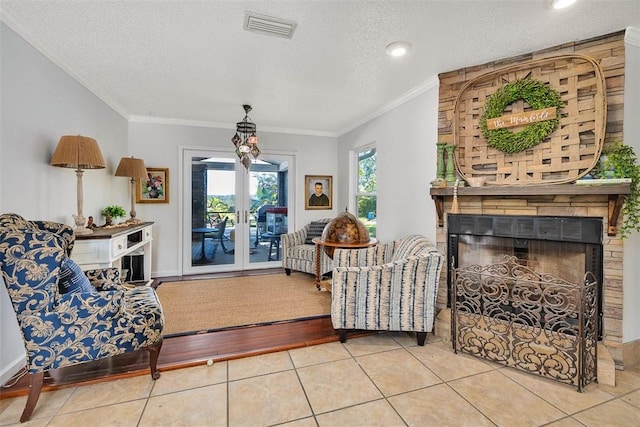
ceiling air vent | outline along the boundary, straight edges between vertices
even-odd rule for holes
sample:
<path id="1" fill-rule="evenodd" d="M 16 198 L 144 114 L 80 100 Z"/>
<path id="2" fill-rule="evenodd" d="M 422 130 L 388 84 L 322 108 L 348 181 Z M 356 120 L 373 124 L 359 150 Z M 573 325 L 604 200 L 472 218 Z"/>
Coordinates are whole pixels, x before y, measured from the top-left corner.
<path id="1" fill-rule="evenodd" d="M 291 39 L 297 25 L 295 22 L 278 18 L 271 17 L 250 12 L 245 12 L 244 27 L 245 30 L 267 35 L 282 37 Z"/>

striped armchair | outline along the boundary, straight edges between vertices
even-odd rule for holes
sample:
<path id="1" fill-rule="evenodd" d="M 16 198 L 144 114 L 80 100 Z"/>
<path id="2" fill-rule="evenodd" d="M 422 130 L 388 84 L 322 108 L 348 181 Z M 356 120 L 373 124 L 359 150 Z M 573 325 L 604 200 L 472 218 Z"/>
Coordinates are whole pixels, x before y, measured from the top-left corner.
<path id="1" fill-rule="evenodd" d="M 315 236 L 321 236 L 324 225 L 319 229 L 319 234 L 310 233 L 310 226 L 316 224 L 327 223 L 332 219 L 328 218 L 318 220 L 304 226 L 302 229 L 292 233 L 285 234 L 281 236 L 282 248 L 282 263 L 288 276 L 292 270 L 300 271 L 316 275 L 315 263 L 315 254 L 316 246 L 309 240 Z M 321 254 L 320 265 L 320 276 L 332 271 L 334 261 L 326 255 L 323 250 Z"/>
<path id="2" fill-rule="evenodd" d="M 332 280 L 332 299 L 331 316 L 334 329 L 338 330 L 341 342 L 346 342 L 346 330 L 371 330 L 410 331 L 416 333 L 418 345 L 423 346 L 428 332 L 432 332 L 435 316 L 435 308 L 438 284 L 444 257 L 427 238 L 417 235 L 411 235 L 400 240 L 363 249 L 336 249 L 334 253 L 334 266 Z"/>

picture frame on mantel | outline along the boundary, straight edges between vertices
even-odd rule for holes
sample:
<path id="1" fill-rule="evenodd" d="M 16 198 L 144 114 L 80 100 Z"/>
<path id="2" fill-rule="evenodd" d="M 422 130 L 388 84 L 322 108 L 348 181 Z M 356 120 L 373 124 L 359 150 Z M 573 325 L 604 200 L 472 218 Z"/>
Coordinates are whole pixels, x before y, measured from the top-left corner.
<path id="1" fill-rule="evenodd" d="M 147 167 L 147 178 L 139 180 L 136 193 L 136 203 L 169 203 L 169 168 L 157 168 Z"/>
<path id="2" fill-rule="evenodd" d="M 333 177 L 328 175 L 305 175 L 305 210 L 331 210 L 333 207 Z"/>

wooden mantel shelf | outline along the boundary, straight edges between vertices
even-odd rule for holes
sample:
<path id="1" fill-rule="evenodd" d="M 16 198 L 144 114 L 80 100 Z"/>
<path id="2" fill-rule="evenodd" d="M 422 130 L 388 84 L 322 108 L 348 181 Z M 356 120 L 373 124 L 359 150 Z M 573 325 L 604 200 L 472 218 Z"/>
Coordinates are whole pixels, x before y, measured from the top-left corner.
<path id="1" fill-rule="evenodd" d="M 509 186 L 493 186 L 489 185 L 481 187 L 459 187 L 457 191 L 458 197 L 475 196 L 523 197 L 532 196 L 579 195 L 608 195 L 608 235 L 617 235 L 617 221 L 626 197 L 630 192 L 631 186 L 630 182 L 621 184 L 585 185 L 566 184 L 544 185 Z M 438 224 L 441 228 L 444 224 L 444 201 L 446 197 L 453 197 L 453 186 L 444 188 L 430 188 L 430 194 L 435 204 L 438 217 Z"/>

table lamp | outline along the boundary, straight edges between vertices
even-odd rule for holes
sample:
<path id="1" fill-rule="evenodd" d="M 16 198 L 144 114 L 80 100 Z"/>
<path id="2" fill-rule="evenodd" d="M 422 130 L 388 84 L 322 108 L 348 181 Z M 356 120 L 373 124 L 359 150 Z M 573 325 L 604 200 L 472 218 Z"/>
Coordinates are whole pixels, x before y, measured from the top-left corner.
<path id="1" fill-rule="evenodd" d="M 135 190 L 136 180 L 139 178 L 147 178 L 147 171 L 143 160 L 132 157 L 128 158 L 122 157 L 115 173 L 115 176 L 131 177 L 131 207 L 130 216 L 132 217 L 125 222 L 130 223 L 135 223 L 141 220 L 136 219 L 135 200 Z"/>
<path id="2" fill-rule="evenodd" d="M 66 135 L 61 137 L 50 161 L 50 165 L 58 167 L 71 168 L 76 168 L 77 184 L 77 214 L 73 216 L 75 223 L 74 231 L 77 235 L 94 233 L 91 229 L 85 227 L 85 218 L 83 214 L 83 196 L 82 177 L 84 169 L 100 169 L 105 168 L 105 162 L 99 147 L 95 139 L 79 135 Z"/>

